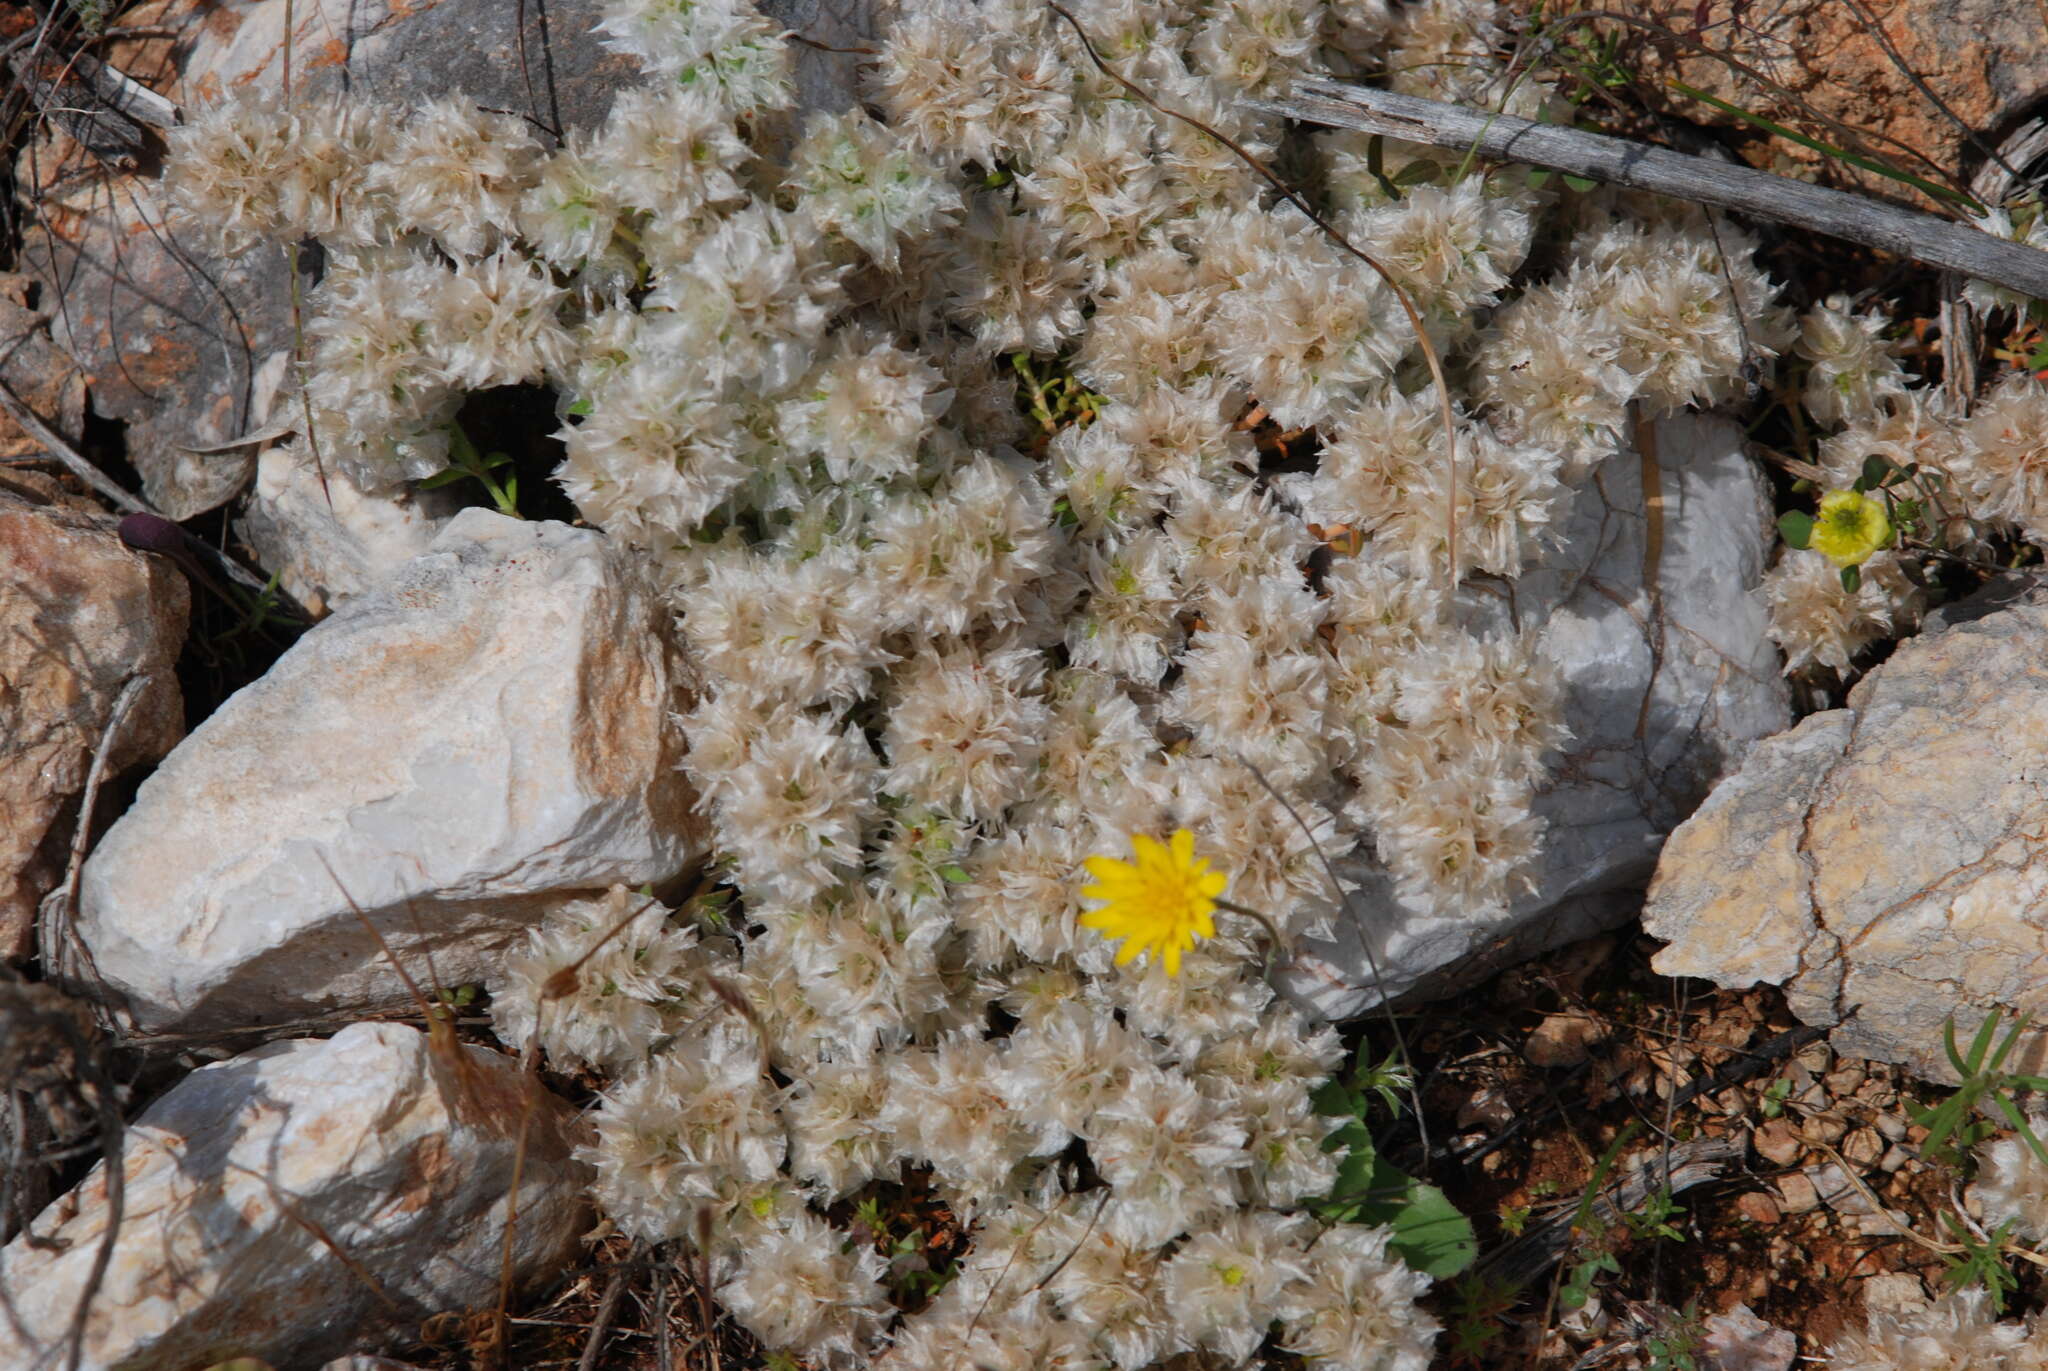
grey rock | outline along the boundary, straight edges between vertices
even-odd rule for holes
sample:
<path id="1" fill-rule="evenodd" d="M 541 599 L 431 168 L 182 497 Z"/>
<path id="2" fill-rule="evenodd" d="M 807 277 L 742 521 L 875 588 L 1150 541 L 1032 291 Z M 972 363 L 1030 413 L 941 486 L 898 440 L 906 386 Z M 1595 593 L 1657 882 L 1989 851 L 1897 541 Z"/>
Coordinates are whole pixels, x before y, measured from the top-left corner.
<path id="1" fill-rule="evenodd" d="M 1400 905 L 1385 874 L 1363 860 L 1347 867 L 1356 918 L 1343 921 L 1334 940 L 1305 947 L 1288 976 L 1293 997 L 1333 1019 L 1354 1016 L 1388 998 L 1448 994 L 1507 965 L 1622 923 L 1634 914 L 1663 840 L 1758 739 L 1782 730 L 1790 721 L 1788 694 L 1754 589 L 1772 541 L 1770 497 L 1732 422 L 1715 416 L 1678 415 L 1655 426 L 1664 497 L 1663 538 L 1654 603 L 1647 584 L 1641 459 L 1631 451 L 1611 458 L 1576 495 L 1557 552 L 1502 594 L 1465 593 L 1470 618 L 1489 632 L 1540 625 L 1542 649 L 1563 668 L 1572 741 L 1535 806 L 1549 827 L 1530 893 L 1516 900 L 1500 921 L 1426 917 Z"/>
<path id="2" fill-rule="evenodd" d="M 307 632 L 262 678 L 231 698 L 167 758 L 85 864 L 78 927 L 99 975 L 148 1030 L 269 1022 L 406 1002 L 404 987 L 350 904 L 351 899 L 407 962 L 424 950 L 444 984 L 478 981 L 546 901 L 565 892 L 666 881 L 703 856 L 707 838 L 677 764 L 684 744 L 669 712 L 688 700 L 666 613 L 636 559 L 598 533 L 465 509 L 426 554 Z"/>
<path id="3" fill-rule="evenodd" d="M 254 1356 L 278 1366 L 315 1364 L 359 1338 L 417 1324 L 423 1315 L 481 1307 L 496 1299 L 522 1113 L 530 1107 L 512 1238 L 514 1280 L 526 1282 L 570 1262 L 587 1223 L 587 1169 L 573 1158 L 582 1123 L 569 1105 L 523 1080 L 510 1058 L 463 1046 L 464 1069 L 435 1057 L 424 1034 L 403 1025 L 364 1022 L 324 1040 L 277 1042 L 192 1073 L 125 1131 L 121 1220 L 86 1322 L 81 1371 L 126 1367 L 204 1367 L 231 1356 Z M 7 1318 L 0 1319 L 0 1364 L 18 1371 L 55 1371 L 65 1365 L 65 1334 L 109 1224 L 110 1202 L 104 1163 L 0 1252 Z"/>
<path id="4" fill-rule="evenodd" d="M 1766 742 L 1667 843 L 1644 913 L 1645 929 L 1668 943 L 1654 963 L 1664 974 L 1700 976 L 1723 986 L 1783 985 L 1791 1010 L 1806 1023 L 1833 1026 L 1831 1038 L 1840 1055 L 1897 1062 L 1925 1078 L 1954 1081 L 1942 1039 L 1951 1015 L 1963 1040 L 1993 1011 L 2035 1014 L 2048 1007 L 2042 932 L 2048 925 L 2048 799 L 2041 788 L 2048 773 L 2048 605 L 2037 596 L 1904 643 L 1850 692 L 1847 708 L 1812 716 L 1783 737 Z M 2037 1032 L 2022 1040 L 2007 1068 L 2038 1072 L 2048 1045 Z"/>

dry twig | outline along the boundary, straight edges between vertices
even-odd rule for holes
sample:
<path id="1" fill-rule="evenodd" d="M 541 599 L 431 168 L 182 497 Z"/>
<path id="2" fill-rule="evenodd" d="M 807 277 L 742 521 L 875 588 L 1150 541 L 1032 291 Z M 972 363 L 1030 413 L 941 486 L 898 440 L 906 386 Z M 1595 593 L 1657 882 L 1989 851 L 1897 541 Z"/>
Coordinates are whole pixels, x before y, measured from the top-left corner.
<path id="1" fill-rule="evenodd" d="M 1729 210 L 1825 234 L 1956 271 L 2040 298 L 2048 298 L 2048 253 L 1925 213 L 1703 157 L 1692 156 L 1613 136 L 1548 125 L 1482 109 L 1431 101 L 1341 82 L 1305 78 L 1287 99 L 1249 102 L 1254 109 L 1315 124 L 1362 131 L 1433 147 L 1464 150 L 1498 161 L 1522 163 Z"/>

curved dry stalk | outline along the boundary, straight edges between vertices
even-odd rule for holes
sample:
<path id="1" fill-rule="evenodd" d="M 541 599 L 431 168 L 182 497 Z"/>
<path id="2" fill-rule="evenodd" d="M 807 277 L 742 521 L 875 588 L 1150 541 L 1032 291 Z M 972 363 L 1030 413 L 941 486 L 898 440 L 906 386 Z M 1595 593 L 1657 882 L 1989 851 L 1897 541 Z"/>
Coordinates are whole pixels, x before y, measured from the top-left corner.
<path id="1" fill-rule="evenodd" d="M 1448 468 L 1447 533 L 1447 586 L 1454 591 L 1459 581 L 1457 504 L 1458 498 L 1456 428 L 1448 380 L 1440 356 L 1408 291 L 1381 263 L 1357 247 L 1302 195 L 1235 140 L 1196 117 L 1162 105 L 1144 90 L 1109 66 L 1075 16 L 1056 0 L 1047 0 L 1048 6 L 1072 27 L 1095 67 L 1155 112 L 1184 123 L 1218 142 L 1245 163 L 1334 242 L 1373 271 L 1389 286 L 1404 310 L 1420 344 L 1439 396 L 1439 414 L 1446 440 Z"/>

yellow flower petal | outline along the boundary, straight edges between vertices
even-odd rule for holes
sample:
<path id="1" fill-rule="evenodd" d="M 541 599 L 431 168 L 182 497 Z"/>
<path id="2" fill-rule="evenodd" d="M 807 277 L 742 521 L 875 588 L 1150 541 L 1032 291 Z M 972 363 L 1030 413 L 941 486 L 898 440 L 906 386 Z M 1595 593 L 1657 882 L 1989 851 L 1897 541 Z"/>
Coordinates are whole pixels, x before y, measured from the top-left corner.
<path id="1" fill-rule="evenodd" d="M 1096 882 L 1083 888 L 1084 897 L 1104 902 L 1101 908 L 1082 914 L 1078 923 L 1121 943 L 1115 962 L 1125 966 L 1142 952 L 1158 958 L 1169 975 L 1178 975 L 1183 952 L 1192 948 L 1197 940 L 1215 937 L 1213 911 L 1229 880 L 1225 872 L 1212 871 L 1208 860 L 1195 857 L 1193 833 L 1185 828 L 1175 831 L 1165 843 L 1145 834 L 1132 834 L 1133 861 L 1098 856 L 1086 858 L 1083 865 Z"/>

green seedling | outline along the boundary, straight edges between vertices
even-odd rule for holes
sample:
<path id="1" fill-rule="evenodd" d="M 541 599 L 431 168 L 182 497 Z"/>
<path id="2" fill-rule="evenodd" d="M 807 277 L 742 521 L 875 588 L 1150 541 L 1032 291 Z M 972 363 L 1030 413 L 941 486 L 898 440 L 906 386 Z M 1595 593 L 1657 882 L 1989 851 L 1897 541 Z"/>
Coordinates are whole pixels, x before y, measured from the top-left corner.
<path id="1" fill-rule="evenodd" d="M 1350 1073 L 1326 1083 L 1313 1098 L 1319 1113 L 1342 1116 L 1347 1120 L 1324 1140 L 1325 1151 L 1345 1150 L 1331 1193 L 1308 1206 L 1323 1221 L 1385 1225 L 1395 1230 L 1389 1245 L 1408 1266 L 1442 1280 L 1466 1269 L 1477 1256 L 1477 1242 L 1471 1223 L 1438 1188 L 1408 1175 L 1381 1156 L 1367 1123 L 1376 1100 L 1395 1116 L 1400 1113 L 1401 1094 L 1412 1087 L 1412 1078 L 1396 1052 L 1371 1065 L 1362 1042 Z"/>
<path id="2" fill-rule="evenodd" d="M 496 473 L 514 465 L 513 456 L 501 451 L 481 454 L 459 425 L 450 424 L 450 467 L 417 483 L 417 488 L 424 490 L 442 487 L 464 479 L 473 479 L 483 486 L 498 512 L 512 518 L 523 518 L 518 508 L 518 477 L 516 472 L 506 475 L 501 483 Z"/>
<path id="3" fill-rule="evenodd" d="M 1941 1216 L 1955 1242 L 1962 1250 L 1961 1254 L 1950 1259 L 1942 1274 L 1943 1283 L 1957 1290 L 1979 1284 L 1988 1292 L 1995 1313 L 2004 1313 L 2007 1296 L 2017 1288 L 2017 1278 L 2007 1265 L 2002 1253 L 2018 1220 L 2013 1219 L 2000 1226 L 1987 1240 L 1979 1241 L 1968 1227 L 1946 1212 Z"/>
<path id="4" fill-rule="evenodd" d="M 1972 1117 L 1987 1102 L 2017 1133 L 2041 1163 L 2048 1166 L 2048 1148 L 2034 1132 L 2010 1091 L 2048 1091 L 2048 1078 L 2005 1071 L 2005 1064 L 2030 1020 L 2024 1014 L 2015 1018 L 2002 1040 L 1993 1047 L 2001 1014 L 1995 1008 L 1981 1024 L 1966 1053 L 1958 1050 L 1953 1016 L 1946 1022 L 1944 1037 L 1947 1057 L 1962 1082 L 1954 1094 L 1935 1107 L 1908 1105 L 1915 1122 L 1929 1131 L 1920 1148 L 1926 1159 L 1961 1165 L 1963 1152 L 1996 1131 L 1994 1124 Z"/>

